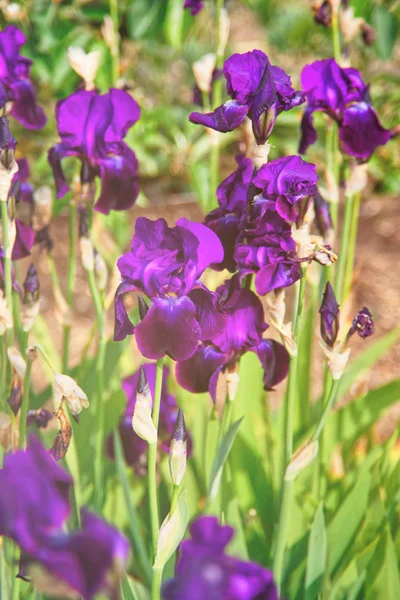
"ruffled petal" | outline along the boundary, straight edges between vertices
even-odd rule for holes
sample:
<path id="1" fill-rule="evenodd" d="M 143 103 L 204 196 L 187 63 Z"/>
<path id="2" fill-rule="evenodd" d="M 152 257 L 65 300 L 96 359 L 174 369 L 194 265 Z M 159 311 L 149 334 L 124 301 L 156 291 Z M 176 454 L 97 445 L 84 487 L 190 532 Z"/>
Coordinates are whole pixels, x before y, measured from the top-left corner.
<path id="1" fill-rule="evenodd" d="M 344 110 L 343 121 L 339 129 L 339 136 L 344 148 L 347 153 L 360 159 L 368 159 L 377 147 L 386 144 L 392 136 L 391 131 L 384 128 L 381 124 L 373 107 L 365 102 L 360 102 L 352 105 Z"/>
<path id="2" fill-rule="evenodd" d="M 29 79 L 21 79 L 11 84 L 10 88 L 12 89 L 13 103 L 11 113 L 23 126 L 29 129 L 39 129 L 45 126 L 47 120 L 44 112 L 42 108 L 36 104 L 36 93 L 32 83 L 31 83 Z"/>
<path id="3" fill-rule="evenodd" d="M 249 106 L 241 104 L 237 101 L 231 100 L 216 109 L 211 113 L 198 113 L 194 112 L 190 114 L 189 119 L 192 123 L 206 126 L 217 131 L 225 133 L 236 129 L 244 120 L 249 110 Z"/>
<path id="4" fill-rule="evenodd" d="M 196 319 L 196 310 L 192 301 L 186 296 L 177 298 L 172 296 L 165 298 L 154 298 L 151 308 L 144 319 L 136 326 L 135 333 L 138 347 L 143 356 L 150 359 L 157 359 L 167 355 L 174 360 L 185 360 L 194 354 L 201 336 L 201 328 Z"/>
<path id="5" fill-rule="evenodd" d="M 176 366 L 176 377 L 179 384 L 185 389 L 193 393 L 203 393 L 209 390 L 210 381 L 212 376 L 217 369 L 226 363 L 227 358 L 225 354 L 212 345 L 206 345 L 200 344 L 193 355 L 188 359 L 183 361 L 179 361 Z"/>
<path id="6" fill-rule="evenodd" d="M 213 263 L 220 263 L 224 258 L 224 251 L 221 243 L 217 235 L 207 227 L 199 223 L 190 221 L 184 217 L 176 221 L 177 227 L 189 230 L 197 239 L 199 243 L 197 250 L 197 278 Z"/>
<path id="7" fill-rule="evenodd" d="M 132 335 L 134 332 L 134 326 L 129 319 L 127 312 L 124 305 L 123 298 L 124 294 L 134 291 L 137 291 L 137 287 L 129 281 L 123 281 L 118 287 L 115 296 L 115 313 L 114 336 L 114 341 L 123 341 L 128 335 Z"/>
<path id="8" fill-rule="evenodd" d="M 224 63 L 224 75 L 227 81 L 227 91 L 230 96 L 242 104 L 250 104 L 252 101 L 256 92 L 259 92 L 266 77 L 266 71 L 269 71 L 271 66 L 265 53 L 259 50 L 254 50 L 249 52 L 241 54 L 234 54 Z"/>
<path id="9" fill-rule="evenodd" d="M 188 295 L 196 308 L 196 318 L 201 328 L 201 339 L 204 341 L 210 340 L 214 336 L 223 331 L 226 324 L 226 316 L 220 309 L 218 302 L 219 296 L 214 292 L 209 291 L 205 286 L 193 289 Z"/>
<path id="10" fill-rule="evenodd" d="M 280 343 L 274 340 L 267 339 L 263 339 L 254 350 L 256 353 L 261 363 L 264 370 L 264 390 L 271 390 L 287 376 L 289 368 L 290 357 L 285 347 Z"/>
<path id="11" fill-rule="evenodd" d="M 138 162 L 133 151 L 124 145 L 123 152 L 119 155 L 110 156 L 106 158 L 97 160 L 102 181 L 101 193 L 94 207 L 100 213 L 107 214 L 112 210 L 125 210 L 132 207 L 139 193 L 138 180 Z"/>
<path id="12" fill-rule="evenodd" d="M 107 142 L 118 142 L 123 138 L 124 138 L 130 128 L 137 122 L 140 117 L 140 109 L 138 104 L 128 92 L 124 90 L 113 88 L 111 88 L 109 93 L 113 109 L 113 117 L 112 122 L 106 133 L 105 140 Z"/>
<path id="13" fill-rule="evenodd" d="M 300 264 L 296 262 L 286 261 L 280 261 L 275 263 L 265 266 L 257 273 L 255 280 L 256 289 L 259 295 L 265 295 L 274 289 L 284 288 L 290 286 L 302 277 L 301 272 Z"/>
<path id="14" fill-rule="evenodd" d="M 240 231 L 241 217 L 229 213 L 224 216 L 222 209 L 217 209 L 206 216 L 205 224 L 218 235 L 224 251 L 224 256 L 223 261 L 218 263 L 212 262 L 211 267 L 215 270 L 219 271 L 226 269 L 233 273 L 238 269 L 234 257 L 235 248 L 238 236 Z"/>

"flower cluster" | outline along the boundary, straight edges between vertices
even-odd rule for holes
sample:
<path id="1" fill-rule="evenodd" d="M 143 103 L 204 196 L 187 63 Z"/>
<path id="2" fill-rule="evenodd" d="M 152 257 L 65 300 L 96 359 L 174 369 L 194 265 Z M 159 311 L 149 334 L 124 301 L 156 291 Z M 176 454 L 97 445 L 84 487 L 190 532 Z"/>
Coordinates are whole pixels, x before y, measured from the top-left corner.
<path id="1" fill-rule="evenodd" d="M 80 530 L 67 533 L 65 527 L 70 511 L 69 495 L 72 485 L 72 477 L 58 466 L 36 438 L 32 437 L 28 449 L 6 456 L 4 466 L 0 473 L 0 533 L 14 540 L 21 547 L 20 577 L 29 578 L 42 592 L 74 598 L 77 593 L 86 600 L 91 600 L 100 592 L 113 596 L 128 555 L 128 544 L 124 537 L 112 527 L 90 512 L 82 510 L 82 526 Z"/>
<path id="2" fill-rule="evenodd" d="M 191 539 L 183 542 L 174 578 L 164 584 L 162 594 L 163 600 L 201 600 L 205 598 L 212 600 L 225 598 L 231 600 L 278 600 L 278 594 L 273 579 L 272 573 L 255 563 L 241 560 L 228 555 L 225 550 L 234 533 L 232 527 L 219 525 L 216 517 L 200 517 L 190 527 Z"/>
<path id="3" fill-rule="evenodd" d="M 329 59 L 317 61 L 309 65 L 305 66 L 301 74 L 301 85 L 307 101 L 307 106 L 303 116 L 301 127 L 302 133 L 299 151 L 304 154 L 308 147 L 317 140 L 317 132 L 313 124 L 313 113 L 321 110 L 337 123 L 339 127 L 339 137 L 345 152 L 363 161 L 367 160 L 378 146 L 385 145 L 393 135 L 392 131 L 386 129 L 382 126 L 372 105 L 369 93 L 369 86 L 365 84 L 359 71 L 353 68 L 341 68 L 334 59 Z"/>

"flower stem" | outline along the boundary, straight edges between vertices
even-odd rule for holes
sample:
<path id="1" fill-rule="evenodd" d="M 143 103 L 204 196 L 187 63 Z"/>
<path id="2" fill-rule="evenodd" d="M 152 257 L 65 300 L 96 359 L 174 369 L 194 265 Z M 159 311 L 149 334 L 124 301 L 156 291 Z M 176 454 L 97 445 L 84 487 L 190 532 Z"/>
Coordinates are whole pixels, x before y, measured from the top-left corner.
<path id="1" fill-rule="evenodd" d="M 341 304 L 343 298 L 344 280 L 346 271 L 352 226 L 354 195 L 346 196 L 345 207 L 341 237 L 341 241 L 335 285 L 335 294 L 338 303 Z"/>
<path id="2" fill-rule="evenodd" d="M 118 428 L 116 428 L 113 435 L 114 447 L 114 452 L 118 477 L 120 481 L 123 492 L 129 520 L 129 526 L 133 541 L 140 565 L 145 576 L 148 584 L 150 584 L 152 577 L 150 562 L 146 547 L 139 530 L 139 521 L 135 505 L 132 501 L 126 469 L 124 460 L 123 449 Z"/>
<path id="3" fill-rule="evenodd" d="M 173 490 L 172 496 L 170 509 L 169 516 L 171 517 L 174 512 L 177 505 L 177 502 L 179 494 L 180 486 L 178 485 L 174 485 Z"/>
<path id="4" fill-rule="evenodd" d="M 282 496 L 280 508 L 278 532 L 276 547 L 273 566 L 273 571 L 278 592 L 280 596 L 282 581 L 283 569 L 285 550 L 290 521 L 290 511 L 293 494 L 293 480 L 288 480 L 284 478 L 283 483 Z"/>
<path id="5" fill-rule="evenodd" d="M 294 316 L 294 329 L 293 333 L 295 342 L 297 347 L 297 351 L 295 355 L 291 357 L 288 382 L 285 401 L 286 405 L 285 424 L 285 470 L 291 459 L 293 452 L 293 442 L 294 422 L 297 393 L 298 350 L 302 328 L 305 301 L 306 287 L 306 268 L 303 264 L 302 269 L 302 277 L 299 283 L 299 289 L 296 300 L 296 304 Z"/>
<path id="6" fill-rule="evenodd" d="M 333 54 L 336 61 L 340 64 L 341 56 L 341 44 L 340 37 L 339 20 L 338 9 L 333 9 L 332 12 L 331 24 L 332 36 Z"/>
<path id="7" fill-rule="evenodd" d="M 114 36 L 111 51 L 113 63 L 113 78 L 112 85 L 115 85 L 119 78 L 119 23 L 118 4 L 118 0 L 110 0 L 110 15 L 113 25 Z"/>
<path id="8" fill-rule="evenodd" d="M 356 246 L 357 239 L 359 215 L 360 209 L 361 193 L 354 194 L 354 199 L 352 205 L 352 210 L 350 230 L 347 254 L 347 260 L 345 269 L 343 289 L 343 298 L 345 299 L 349 296 L 352 281 Z"/>
<path id="9" fill-rule="evenodd" d="M 335 402 L 339 385 L 340 379 L 338 380 L 333 380 L 327 401 L 324 409 L 312 438 L 312 442 L 318 440 L 322 432 L 327 419 L 330 412 Z"/>
<path id="10" fill-rule="evenodd" d="M 70 341 L 72 311 L 76 270 L 76 253 L 77 233 L 76 222 L 77 212 L 75 200 L 71 200 L 69 208 L 69 251 L 67 277 L 66 300 L 68 310 L 64 327 L 64 329 L 62 363 L 62 372 L 65 373 L 68 371 L 69 347 Z"/>
<path id="11" fill-rule="evenodd" d="M 149 445 L 148 458 L 148 478 L 149 506 L 151 527 L 153 558 L 157 556 L 159 529 L 159 517 L 157 493 L 157 440 Z M 155 389 L 153 403 L 152 421 L 158 433 L 163 373 L 163 368 L 164 358 L 159 358 L 156 364 L 156 372 Z M 159 600 L 162 575 L 162 569 L 157 569 L 153 567 L 153 572 L 151 594 L 151 600 Z"/>
<path id="12" fill-rule="evenodd" d="M 3 259 L 4 267 L 4 278 L 5 294 L 7 305 L 7 307 L 13 320 L 12 282 L 11 257 L 12 248 L 10 247 L 9 230 L 9 223 L 7 201 L 0 199 L 1 211 L 2 235 L 2 241 L 4 257 Z M 7 329 L 7 342 L 10 347 L 13 343 L 13 328 Z"/>
<path id="13" fill-rule="evenodd" d="M 23 384 L 24 388 L 22 404 L 20 410 L 19 440 L 19 448 L 24 450 L 26 439 L 26 426 L 27 414 L 29 402 L 30 385 L 31 381 L 32 363 L 29 359 L 27 362 L 27 366 Z"/>
<path id="14" fill-rule="evenodd" d="M 95 308 L 99 334 L 99 343 L 96 358 L 96 385 L 97 389 L 96 398 L 96 408 L 95 413 L 97 418 L 96 427 L 95 460 L 94 469 L 95 491 L 95 506 L 100 512 L 103 498 L 103 471 L 104 439 L 105 417 L 104 376 L 104 370 L 107 341 L 104 306 L 95 280 L 94 270 L 87 270 L 88 281 Z"/>

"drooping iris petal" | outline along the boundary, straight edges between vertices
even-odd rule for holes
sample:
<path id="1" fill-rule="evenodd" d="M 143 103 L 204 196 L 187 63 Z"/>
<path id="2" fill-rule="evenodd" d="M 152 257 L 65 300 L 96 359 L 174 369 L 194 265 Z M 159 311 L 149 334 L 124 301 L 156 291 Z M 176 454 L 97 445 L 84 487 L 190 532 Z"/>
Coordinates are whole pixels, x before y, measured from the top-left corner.
<path id="1" fill-rule="evenodd" d="M 192 123 L 202 125 L 223 133 L 231 131 L 239 127 L 246 117 L 249 110 L 249 107 L 233 100 L 231 100 L 216 109 L 211 113 L 200 113 L 194 112 L 190 114 L 189 119 Z"/>
<path id="2" fill-rule="evenodd" d="M 196 310 L 192 301 L 187 296 L 176 298 L 172 297 L 162 298 L 154 298 L 150 309 L 146 316 L 135 328 L 136 341 L 139 349 L 143 356 L 150 359 L 157 359 L 167 355 L 174 360 L 185 360 L 194 354 L 201 336 L 201 328 L 196 319 Z"/>
<path id="3" fill-rule="evenodd" d="M 255 349 L 255 351 L 262 365 L 264 372 L 264 390 L 271 390 L 287 376 L 289 369 L 289 364 L 290 358 L 288 352 L 284 346 L 275 340 L 263 339 Z"/>
<path id="4" fill-rule="evenodd" d="M 29 129 L 39 129 L 45 126 L 47 120 L 44 112 L 42 108 L 36 104 L 36 93 L 32 83 L 29 79 L 23 79 L 10 84 L 10 88 L 12 92 L 13 107 L 12 105 L 11 115 L 15 118 L 25 127 Z"/>
<path id="5" fill-rule="evenodd" d="M 301 138 L 299 146 L 299 153 L 304 154 L 307 150 L 309 146 L 316 142 L 318 134 L 313 124 L 313 116 L 314 110 L 307 107 L 303 115 L 301 123 Z"/>
<path id="6" fill-rule="evenodd" d="M 162 589 L 162 595 L 165 600 L 202 600 L 206 598 L 210 600 L 219 600 L 223 598 L 231 600 L 279 600 L 271 572 L 254 563 L 241 560 L 225 554 L 225 549 L 234 534 L 232 527 L 219 525 L 216 517 L 200 517 L 192 524 L 190 529 L 191 539 L 184 541 L 181 546 L 181 553 L 176 568 L 175 577 L 165 583 Z"/>
<path id="7" fill-rule="evenodd" d="M 235 272 L 237 267 L 234 255 L 237 239 L 240 231 L 241 217 L 229 213 L 224 215 L 222 210 L 218 208 L 210 213 L 206 216 L 205 223 L 218 237 L 224 250 L 224 258 L 222 262 L 216 263 L 212 263 L 211 267 L 214 269 L 219 271 L 225 269 L 229 270 L 231 272 Z"/>
<path id="8" fill-rule="evenodd" d="M 274 289 L 277 289 L 290 286 L 302 277 L 301 272 L 300 264 L 296 262 L 282 260 L 275 263 L 262 267 L 256 275 L 255 282 L 256 288 L 259 295 L 265 295 Z"/>
<path id="9" fill-rule="evenodd" d="M 132 207 L 139 193 L 138 180 L 138 162 L 135 155 L 125 144 L 120 155 L 112 155 L 106 158 L 97 161 L 99 167 L 102 184 L 101 193 L 95 204 L 95 209 L 104 214 L 108 214 L 110 210 L 125 210 Z"/>
<path id="10" fill-rule="evenodd" d="M 4 466 L 0 471 L 0 534 L 11 538 L 27 552 L 34 552 L 42 539 L 62 527 L 70 513 L 70 506 L 69 495 L 72 484 L 71 476 L 61 469 L 46 450 L 36 438 L 32 436 L 29 441 L 28 450 L 16 452 L 5 457 Z"/>
<path id="11" fill-rule="evenodd" d="M 247 194 L 248 188 L 252 181 L 253 169 L 252 160 L 243 155 L 237 155 L 235 158 L 238 168 L 219 185 L 216 192 L 218 201 L 220 208 L 231 213 L 242 214 L 246 211 L 247 201 Z"/>
<path id="12" fill-rule="evenodd" d="M 123 281 L 118 287 L 116 292 L 114 305 L 115 311 L 114 341 L 122 341 L 129 335 L 133 334 L 135 329 L 129 318 L 123 302 L 123 296 L 127 293 L 134 291 L 138 291 L 136 287 L 128 281 Z"/>
<path id="13" fill-rule="evenodd" d="M 16 228 L 16 236 L 14 244 L 12 251 L 12 260 L 18 260 L 24 258 L 29 255 L 32 248 L 34 244 L 35 238 L 35 233 L 33 229 L 28 225 L 22 221 L 16 218 L 15 222 Z"/>
<path id="14" fill-rule="evenodd" d="M 196 352 L 188 359 L 183 361 L 179 361 L 176 366 L 176 375 L 178 383 L 185 389 L 193 393 L 203 393 L 209 391 L 210 379 L 217 369 L 227 362 L 227 355 L 212 345 L 208 345 L 200 344 L 197 348 Z"/>
<path id="15" fill-rule="evenodd" d="M 204 341 L 212 339 L 212 337 L 223 331 L 226 326 L 226 316 L 221 310 L 218 304 L 219 297 L 217 293 L 211 292 L 206 288 L 200 285 L 189 293 L 189 297 L 195 306 L 196 310 L 196 319 L 200 326 L 201 330 L 201 339 Z"/>
<path id="16" fill-rule="evenodd" d="M 344 148 L 345 152 L 360 159 L 367 159 L 375 150 L 379 146 L 384 145 L 391 139 L 392 135 L 391 131 L 384 128 L 381 124 L 373 107 L 365 102 L 354 103 L 344 111 L 342 124 L 339 128 L 339 136 Z"/>

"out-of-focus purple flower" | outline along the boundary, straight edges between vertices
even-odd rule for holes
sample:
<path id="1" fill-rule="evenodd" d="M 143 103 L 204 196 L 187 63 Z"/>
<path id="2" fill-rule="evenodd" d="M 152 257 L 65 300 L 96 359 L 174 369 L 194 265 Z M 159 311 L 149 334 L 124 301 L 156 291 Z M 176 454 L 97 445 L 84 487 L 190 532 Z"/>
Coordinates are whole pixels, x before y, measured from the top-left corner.
<path id="1" fill-rule="evenodd" d="M 204 6 L 204 2 L 201 0 L 185 0 L 184 7 L 184 9 L 189 9 L 191 13 L 192 17 L 196 15 L 202 10 Z"/>
<path id="2" fill-rule="evenodd" d="M 278 594 L 273 579 L 273 574 L 256 563 L 240 560 L 225 553 L 226 547 L 234 535 L 234 530 L 229 526 L 221 526 L 215 517 L 204 516 L 198 518 L 190 527 L 191 539 L 183 542 L 181 546 L 181 553 L 176 566 L 175 577 L 163 585 L 162 592 L 162 600 L 202 600 L 206 598 L 210 600 L 278 600 Z"/>
<path id="3" fill-rule="evenodd" d="M 62 197 L 69 189 L 61 165 L 62 159 L 69 156 L 76 156 L 82 159 L 86 182 L 100 176 L 102 183 L 101 193 L 95 205 L 97 211 L 107 214 L 112 210 L 124 210 L 133 206 L 138 194 L 138 163 L 134 153 L 123 140 L 128 131 L 140 117 L 140 110 L 135 100 L 125 90 L 111 89 L 109 93 L 100 96 L 96 91 L 78 90 L 65 99 L 57 102 L 56 115 L 61 142 L 52 147 L 49 152 L 49 161 L 53 169 L 57 188 L 57 197 Z"/>
<path id="4" fill-rule="evenodd" d="M 28 269 L 26 277 L 24 281 L 23 287 L 24 293 L 24 302 L 30 302 L 37 301 L 39 297 L 40 285 L 37 272 L 34 264 L 31 264 Z"/>
<path id="5" fill-rule="evenodd" d="M 119 430 L 123 447 L 126 463 L 132 467 L 138 475 L 144 474 L 147 469 L 147 458 L 148 444 L 136 434 L 132 427 L 132 419 L 135 408 L 137 395 L 137 390 L 140 373 L 140 368 L 134 374 L 123 380 L 122 386 L 126 396 L 127 400 L 126 408 L 119 425 Z M 170 444 L 170 440 L 174 432 L 176 420 L 178 413 L 178 408 L 175 397 L 168 393 L 166 385 L 169 369 L 164 365 L 161 397 L 160 416 L 158 435 L 159 442 L 162 449 L 165 453 L 169 452 Z M 154 399 L 156 372 L 156 366 L 153 362 L 141 365 L 150 389 L 152 399 Z M 114 459 L 113 440 L 111 435 L 107 441 L 107 449 L 108 455 Z M 189 435 L 188 443 L 190 449 L 191 443 Z"/>
<path id="6" fill-rule="evenodd" d="M 236 271 L 237 267 L 234 258 L 234 252 L 236 241 L 240 231 L 241 220 L 246 211 L 249 186 L 251 185 L 253 172 L 253 168 L 251 160 L 242 155 L 237 155 L 236 160 L 238 168 L 221 183 L 217 189 L 217 195 L 219 207 L 206 216 L 204 223 L 217 234 L 222 244 L 224 251 L 224 259 L 221 263 L 211 264 L 212 268 L 219 270 L 227 269 L 232 272 Z"/>
<path id="7" fill-rule="evenodd" d="M 361 338 L 365 339 L 374 333 L 374 322 L 371 314 L 367 307 L 363 307 L 358 313 L 354 319 L 347 335 L 347 341 L 356 332 Z"/>
<path id="8" fill-rule="evenodd" d="M 333 224 L 328 203 L 323 197 L 318 190 L 314 197 L 314 202 L 315 222 L 319 233 L 325 238 L 329 239 L 331 234 L 333 230 Z"/>
<path id="9" fill-rule="evenodd" d="M 211 78 L 210 90 L 207 94 L 208 99 L 211 106 L 213 99 L 213 87 L 215 82 L 223 73 L 222 69 L 214 68 Z M 193 89 L 193 104 L 203 107 L 204 103 L 203 102 L 203 95 L 200 89 L 196 83 Z"/>
<path id="10" fill-rule="evenodd" d="M 30 78 L 30 68 L 32 64 L 31 60 L 20 55 L 20 49 L 26 42 L 25 35 L 15 26 L 9 24 L 0 34 L 0 83 L 2 88 L 0 92 L 0 105 L 4 107 L 6 103 L 11 102 L 12 104 L 11 114 L 15 118 L 24 126 L 29 129 L 38 129 L 43 127 L 47 121 L 44 112 L 36 103 L 36 93 Z"/>
<path id="11" fill-rule="evenodd" d="M 0 472 L 0 534 L 11 538 L 27 553 L 35 553 L 44 539 L 55 532 L 61 529 L 69 515 L 70 509 L 69 494 L 72 484 L 72 478 L 62 469 L 55 462 L 50 455 L 35 437 L 30 437 L 28 450 L 24 452 L 20 451 L 5 457 L 4 467 Z"/>
<path id="12" fill-rule="evenodd" d="M 311 8 L 313 8 L 315 22 L 320 24 L 328 28 L 331 26 L 331 17 L 332 15 L 331 4 L 329 0 L 325 0 L 321 3 L 317 4 Z"/>
<path id="13" fill-rule="evenodd" d="M 15 239 L 12 250 L 12 260 L 18 260 L 29 256 L 31 250 L 34 244 L 35 238 L 35 234 L 33 229 L 28 225 L 19 219 L 15 219 L 15 224 L 16 232 Z M 3 247 L 4 246 L 0 245 L 0 258 L 4 258 L 4 252 Z"/>
<path id="14" fill-rule="evenodd" d="M 345 152 L 361 160 L 367 160 L 377 147 L 386 144 L 393 134 L 390 130 L 386 130 L 381 124 L 370 100 L 369 87 L 363 81 L 361 75 L 355 68 L 341 68 L 332 58 L 315 62 L 304 67 L 301 76 L 301 84 L 307 100 L 307 106 L 302 121 L 302 135 L 300 143 L 300 152 L 305 153 L 308 147 L 317 140 L 317 132 L 313 125 L 313 113 L 318 110 L 325 113 L 339 124 L 339 136 Z"/>
<path id="15" fill-rule="evenodd" d="M 17 202 L 21 201 L 32 206 L 33 204 L 33 189 L 32 185 L 28 181 L 30 175 L 30 171 L 28 161 L 24 159 L 17 160 L 18 167 L 18 171 L 15 173 L 10 191 L 9 196 L 14 196 Z"/>
<path id="16" fill-rule="evenodd" d="M 39 428 L 46 428 L 48 423 L 53 417 L 53 413 L 47 410 L 42 408 L 43 409 L 36 409 L 28 410 L 27 415 L 27 427 L 34 425 Z"/>
<path id="17" fill-rule="evenodd" d="M 339 316 L 340 312 L 338 303 L 337 303 L 333 289 L 329 281 L 327 282 L 323 296 L 323 299 L 319 311 L 321 316 L 320 321 L 320 330 L 322 338 L 328 346 L 333 347 L 336 341 L 339 330 Z"/>
<path id="18" fill-rule="evenodd" d="M 190 357 L 194 353 L 202 335 L 201 327 L 196 317 L 196 306 L 187 294 L 196 286 L 201 285 L 197 280 L 211 263 L 223 261 L 223 248 L 216 234 L 202 224 L 190 222 L 186 219 L 179 219 L 174 227 L 169 227 L 164 219 L 153 221 L 146 218 L 138 218 L 130 252 L 122 256 L 117 262 L 122 278 L 122 282 L 116 291 L 115 308 L 115 325 L 114 340 L 121 340 L 134 332 L 139 349 L 144 356 L 151 359 L 160 358 L 166 354 L 175 360 L 183 360 Z M 123 294 L 131 291 L 138 291 L 147 295 L 152 301 L 151 308 L 135 328 L 128 317 L 122 301 Z"/>
<path id="19" fill-rule="evenodd" d="M 224 75 L 227 82 L 226 87 L 230 100 L 210 113 L 205 114 L 193 112 L 189 117 L 191 122 L 209 127 L 221 132 L 232 131 L 242 123 L 247 115 L 251 119 L 253 130 L 258 145 L 264 144 L 270 135 L 277 117 L 282 111 L 287 111 L 305 101 L 303 95 L 292 88 L 291 81 L 284 71 L 278 67 L 271 65 L 267 56 L 261 50 L 255 50 L 242 54 L 234 54 L 224 63 Z"/>
<path id="20" fill-rule="evenodd" d="M 224 319 L 224 327 L 218 331 L 209 330 L 209 336 L 203 336 L 203 343 L 199 345 L 194 355 L 186 360 L 178 362 L 176 370 L 177 379 L 181 386 L 190 391 L 196 393 L 209 391 L 215 400 L 215 386 L 220 372 L 231 369 L 245 352 L 252 351 L 256 353 L 264 369 L 264 383 L 266 389 L 271 389 L 287 376 L 289 362 L 289 357 L 285 348 L 279 343 L 262 338 L 263 333 L 268 327 L 264 320 L 264 313 L 262 305 L 257 296 L 250 290 L 240 287 L 239 278 L 235 276 L 218 288 L 216 293 L 218 298 L 216 307 Z M 204 290 L 196 289 L 191 293 L 190 297 L 200 296 L 204 294 Z M 202 307 L 202 302 L 198 297 L 197 306 Z"/>
<path id="21" fill-rule="evenodd" d="M 32 578 L 33 585 L 37 583 L 42 591 L 65 597 L 73 597 L 77 594 L 86 600 L 92 600 L 96 594 L 102 592 L 113 598 L 128 554 L 128 543 L 122 535 L 95 515 L 82 511 L 83 521 L 81 530 L 70 533 L 65 533 L 65 524 L 70 512 L 69 494 L 73 478 L 58 466 L 49 453 L 36 438 L 31 437 L 27 451 L 19 451 L 5 457 L 4 467 L 0 472 L 0 533 L 14 540 L 21 548 L 20 575 Z"/>
<path id="22" fill-rule="evenodd" d="M 253 184 L 263 192 L 263 196 L 269 200 L 275 200 L 277 213 L 284 219 L 292 221 L 296 220 L 298 213 L 296 203 L 300 200 L 307 197 L 312 197 L 316 194 L 318 178 L 315 165 L 304 161 L 298 155 L 292 155 L 271 161 L 261 167 L 256 174 L 253 180 Z"/>

